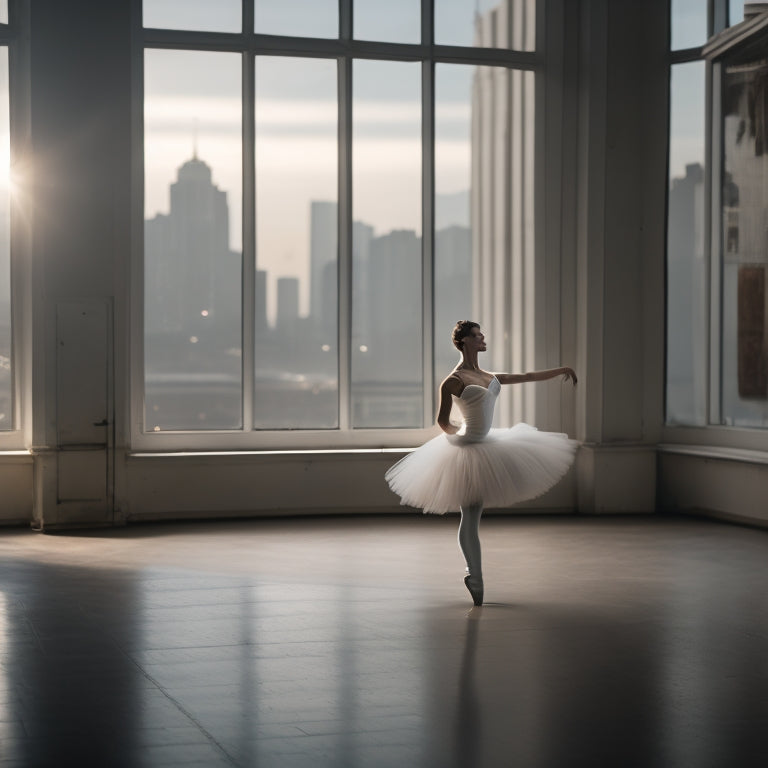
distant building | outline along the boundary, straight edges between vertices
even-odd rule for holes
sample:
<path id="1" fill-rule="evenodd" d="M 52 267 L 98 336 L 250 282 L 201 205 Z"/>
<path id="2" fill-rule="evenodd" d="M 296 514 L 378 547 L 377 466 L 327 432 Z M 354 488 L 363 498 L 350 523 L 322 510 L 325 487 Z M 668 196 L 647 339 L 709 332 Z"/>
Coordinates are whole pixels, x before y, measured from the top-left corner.
<path id="1" fill-rule="evenodd" d="M 355 380 L 382 382 L 412 382 L 421 380 L 423 352 L 421 239 L 411 230 L 395 230 L 371 240 L 365 285 L 360 291 L 357 306 L 353 308 L 353 376 Z"/>
<path id="2" fill-rule="evenodd" d="M 443 379 L 456 363 L 460 353 L 452 344 L 450 333 L 456 322 L 463 319 L 475 319 L 476 315 L 473 307 L 472 240 L 471 230 L 464 226 L 452 225 L 436 231 L 435 236 L 434 280 L 435 374 L 436 380 L 433 386 Z"/>
<path id="3" fill-rule="evenodd" d="M 329 320 L 329 305 L 336 305 L 336 279 L 329 280 L 329 275 L 336 273 L 338 246 L 338 207 L 336 202 L 324 201 L 312 201 L 310 205 L 310 315 L 325 325 Z"/>
<path id="4" fill-rule="evenodd" d="M 178 168 L 177 179 L 170 187 L 170 208 L 168 214 L 159 214 L 145 221 L 145 294 L 144 298 L 145 366 L 145 409 L 148 428 L 162 429 L 188 428 L 192 425 L 210 429 L 238 427 L 241 423 L 242 283 L 242 254 L 229 250 L 229 219 L 226 193 L 213 184 L 210 167 L 195 156 Z"/>
<path id="5" fill-rule="evenodd" d="M 310 316 L 320 329 L 324 337 L 337 335 L 338 302 L 338 203 L 328 201 L 312 201 L 310 213 Z M 352 226 L 353 291 L 359 296 L 358 292 L 366 282 L 366 274 L 370 245 L 374 232 L 373 227 L 355 220 Z"/>
<path id="6" fill-rule="evenodd" d="M 667 291 L 675 299 L 668 308 L 669 321 L 667 331 L 667 409 L 671 419 L 687 423 L 699 423 L 706 415 L 700 412 L 706 397 L 705 358 L 707 351 L 703 330 L 707 311 L 705 300 L 706 270 L 704 255 L 704 169 L 700 163 L 686 165 L 685 176 L 671 179 L 668 204 L 667 265 Z"/>
<path id="7" fill-rule="evenodd" d="M 168 214 L 159 214 L 145 222 L 145 270 L 147 290 L 145 311 L 146 327 L 149 332 L 192 332 L 204 320 L 212 323 L 217 314 L 232 315 L 234 309 L 239 316 L 240 296 L 240 255 L 229 251 L 229 219 L 226 193 L 213 184 L 210 166 L 194 156 L 178 169 L 177 181 L 170 185 L 170 210 Z"/>
<path id="8" fill-rule="evenodd" d="M 277 304 L 276 327 L 279 332 L 292 332 L 297 328 L 299 316 L 299 281 L 296 277 L 284 277 L 277 278 Z"/>
<path id="9" fill-rule="evenodd" d="M 267 280 L 268 274 L 266 270 L 256 270 L 255 281 L 256 279 L 255 290 L 255 328 L 258 333 L 264 331 L 268 328 L 267 311 Z"/>
<path id="10" fill-rule="evenodd" d="M 492 341 L 485 364 L 491 370 L 530 370 L 537 365 L 535 324 L 537 288 L 545 278 L 541 262 L 536 259 L 535 224 L 535 78 L 533 73 L 499 67 L 477 66 L 475 70 L 472 93 L 471 158 L 471 216 L 473 268 L 473 305 L 476 319 L 481 322 Z M 496 8 L 476 17 L 475 45 L 525 50 L 535 50 L 536 0 L 502 0 Z M 497 417 L 502 424 L 522 420 L 542 423 L 543 413 L 537 411 L 536 389 L 517 387 L 500 397 Z"/>

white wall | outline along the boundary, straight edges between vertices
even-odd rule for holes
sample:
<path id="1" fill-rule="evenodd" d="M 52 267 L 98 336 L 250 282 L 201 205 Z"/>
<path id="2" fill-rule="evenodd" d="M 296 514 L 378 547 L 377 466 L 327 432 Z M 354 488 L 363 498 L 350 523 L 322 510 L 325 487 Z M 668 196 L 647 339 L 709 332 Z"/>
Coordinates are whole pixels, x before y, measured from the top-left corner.
<path id="1" fill-rule="evenodd" d="M 764 527 L 768 527 L 768 454 L 762 451 L 694 446 L 680 446 L 666 445 L 659 453 L 659 478 L 658 493 L 660 509 L 670 511 L 686 511 L 706 514 L 723 519 Z"/>

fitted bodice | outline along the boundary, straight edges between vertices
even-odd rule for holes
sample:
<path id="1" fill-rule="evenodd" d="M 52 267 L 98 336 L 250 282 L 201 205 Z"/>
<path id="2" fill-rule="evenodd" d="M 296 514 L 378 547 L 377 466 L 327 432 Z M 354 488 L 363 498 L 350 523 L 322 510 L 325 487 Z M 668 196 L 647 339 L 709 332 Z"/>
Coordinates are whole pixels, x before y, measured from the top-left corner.
<path id="1" fill-rule="evenodd" d="M 481 441 L 490 430 L 493 418 L 495 403 L 501 386 L 498 380 L 494 375 L 487 388 L 480 385 L 472 384 L 466 385 L 459 396 L 454 399 L 463 417 L 464 424 L 459 433 L 454 437 L 460 442 L 474 442 Z"/>

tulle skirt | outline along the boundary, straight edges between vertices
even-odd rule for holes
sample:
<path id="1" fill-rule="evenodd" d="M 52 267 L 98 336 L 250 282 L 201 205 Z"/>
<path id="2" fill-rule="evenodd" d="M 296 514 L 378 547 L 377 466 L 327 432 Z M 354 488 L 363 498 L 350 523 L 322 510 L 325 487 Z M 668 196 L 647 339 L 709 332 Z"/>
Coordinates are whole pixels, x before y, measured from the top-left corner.
<path id="1" fill-rule="evenodd" d="M 524 422 L 509 429 L 492 429 L 482 441 L 466 442 L 459 436 L 439 435 L 400 460 L 387 471 L 385 478 L 392 490 L 401 497 L 401 504 L 423 509 L 425 513 L 443 514 L 469 504 L 481 503 L 485 508 L 505 508 L 541 495 L 551 488 L 565 475 L 573 461 L 578 445 L 564 434 L 540 431 Z"/>

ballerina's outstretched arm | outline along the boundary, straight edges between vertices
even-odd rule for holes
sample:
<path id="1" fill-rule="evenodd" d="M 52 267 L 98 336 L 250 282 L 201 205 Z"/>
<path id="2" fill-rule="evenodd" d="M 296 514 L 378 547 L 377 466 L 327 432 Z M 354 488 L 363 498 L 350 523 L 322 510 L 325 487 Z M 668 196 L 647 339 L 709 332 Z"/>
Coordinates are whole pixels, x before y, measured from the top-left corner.
<path id="1" fill-rule="evenodd" d="M 503 373 L 494 374 L 501 384 L 513 384 L 548 380 L 562 375 L 565 381 L 571 380 L 575 386 L 577 383 L 577 378 L 573 369 L 569 367 L 561 367 L 557 368 L 531 372 L 521 374 Z"/>

